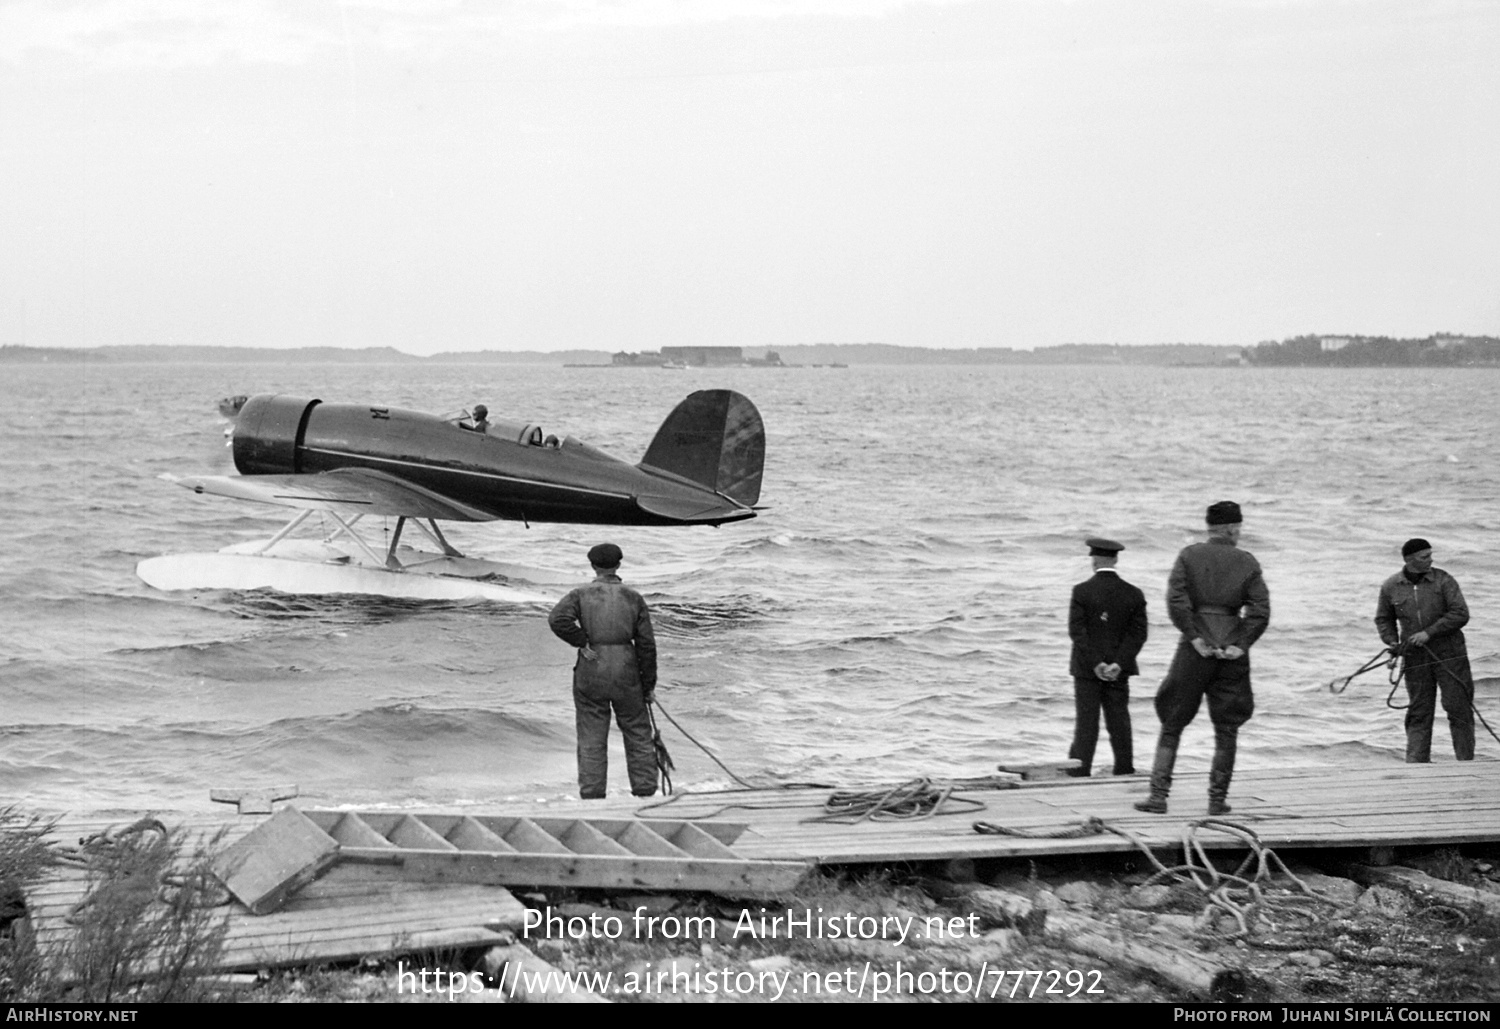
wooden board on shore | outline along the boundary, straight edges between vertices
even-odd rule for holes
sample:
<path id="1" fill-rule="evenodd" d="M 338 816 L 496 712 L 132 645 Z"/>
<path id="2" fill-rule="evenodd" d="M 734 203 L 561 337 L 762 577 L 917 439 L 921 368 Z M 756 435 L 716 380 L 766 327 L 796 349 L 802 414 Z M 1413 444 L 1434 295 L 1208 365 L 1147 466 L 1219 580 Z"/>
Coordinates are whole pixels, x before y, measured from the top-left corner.
<path id="1" fill-rule="evenodd" d="M 520 931 L 525 908 L 503 887 L 465 884 L 411 882 L 396 869 L 378 866 L 336 866 L 295 892 L 277 912 L 252 916 L 237 902 L 218 908 L 229 920 L 220 968 L 227 970 L 334 961 L 444 947 L 481 946 L 498 942 L 497 930 Z M 28 913 L 39 950 L 58 970 L 75 931 L 68 917 L 89 890 L 88 873 L 78 868 L 64 867 L 26 891 Z M 233 844 L 263 820 L 249 817 L 228 821 L 158 815 L 173 830 L 181 829 L 189 851 L 216 838 L 220 845 Z M 64 820 L 55 827 L 54 838 L 65 843 L 135 820 L 130 816 L 114 820 Z"/>

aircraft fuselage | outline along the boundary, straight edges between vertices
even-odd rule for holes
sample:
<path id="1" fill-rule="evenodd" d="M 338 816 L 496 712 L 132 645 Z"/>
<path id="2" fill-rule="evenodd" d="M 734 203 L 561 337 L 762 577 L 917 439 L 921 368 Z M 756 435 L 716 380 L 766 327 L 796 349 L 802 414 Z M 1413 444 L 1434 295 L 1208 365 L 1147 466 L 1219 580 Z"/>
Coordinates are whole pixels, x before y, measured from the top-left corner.
<path id="1" fill-rule="evenodd" d="M 544 437 L 537 427 L 496 423 L 483 433 L 428 414 L 396 408 L 330 403 L 282 395 L 260 395 L 245 402 L 232 435 L 235 465 L 242 476 L 303 475 L 362 468 L 385 473 L 499 519 L 624 525 L 713 524 L 755 516 L 751 506 L 672 472 L 628 463 L 573 438 Z M 661 513 L 696 507 L 704 513 L 688 519 Z"/>

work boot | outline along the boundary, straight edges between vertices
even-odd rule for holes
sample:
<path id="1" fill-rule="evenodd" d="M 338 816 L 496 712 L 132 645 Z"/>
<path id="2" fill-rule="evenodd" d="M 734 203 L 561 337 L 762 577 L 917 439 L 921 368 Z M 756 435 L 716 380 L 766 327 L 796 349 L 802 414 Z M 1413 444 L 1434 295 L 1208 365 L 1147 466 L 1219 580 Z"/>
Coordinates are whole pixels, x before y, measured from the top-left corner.
<path id="1" fill-rule="evenodd" d="M 1134 807 L 1138 810 L 1149 813 L 1164 814 L 1168 812 L 1167 802 L 1172 782 L 1172 774 L 1176 758 L 1178 738 L 1174 737 L 1169 740 L 1164 734 L 1158 741 L 1150 782 L 1150 793 L 1147 799 L 1136 803 Z"/>
<path id="2" fill-rule="evenodd" d="M 1216 733 L 1216 747 L 1209 774 L 1208 805 L 1208 815 L 1213 816 L 1220 816 L 1230 814 L 1233 808 L 1226 802 L 1236 758 L 1237 744 L 1237 733 L 1228 733 L 1221 731 Z"/>

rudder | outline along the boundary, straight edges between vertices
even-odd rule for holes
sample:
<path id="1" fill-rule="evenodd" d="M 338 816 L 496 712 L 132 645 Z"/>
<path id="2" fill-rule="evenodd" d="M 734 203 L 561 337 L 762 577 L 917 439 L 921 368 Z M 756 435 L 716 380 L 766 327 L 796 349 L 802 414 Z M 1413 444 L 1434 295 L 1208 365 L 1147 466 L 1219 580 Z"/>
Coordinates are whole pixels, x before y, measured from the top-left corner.
<path id="1" fill-rule="evenodd" d="M 694 392 L 675 407 L 661 425 L 639 466 L 645 470 L 664 472 L 690 480 L 748 507 L 759 501 L 764 460 L 765 440 L 764 426 L 757 408 L 748 398 L 732 390 L 706 390 Z"/>

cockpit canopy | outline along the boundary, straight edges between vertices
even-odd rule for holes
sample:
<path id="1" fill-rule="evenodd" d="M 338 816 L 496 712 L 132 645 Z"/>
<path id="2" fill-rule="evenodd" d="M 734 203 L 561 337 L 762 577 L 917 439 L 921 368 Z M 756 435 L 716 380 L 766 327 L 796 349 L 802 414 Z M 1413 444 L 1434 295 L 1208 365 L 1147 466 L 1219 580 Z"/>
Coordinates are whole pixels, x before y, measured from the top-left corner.
<path id="1" fill-rule="evenodd" d="M 545 435 L 541 426 L 531 423 L 521 423 L 492 418 L 488 419 L 483 430 L 478 429 L 470 412 L 466 411 L 459 415 L 447 418 L 461 428 L 471 431 L 482 431 L 487 435 L 529 446 L 556 448 L 561 447 L 561 442 L 556 435 Z"/>

